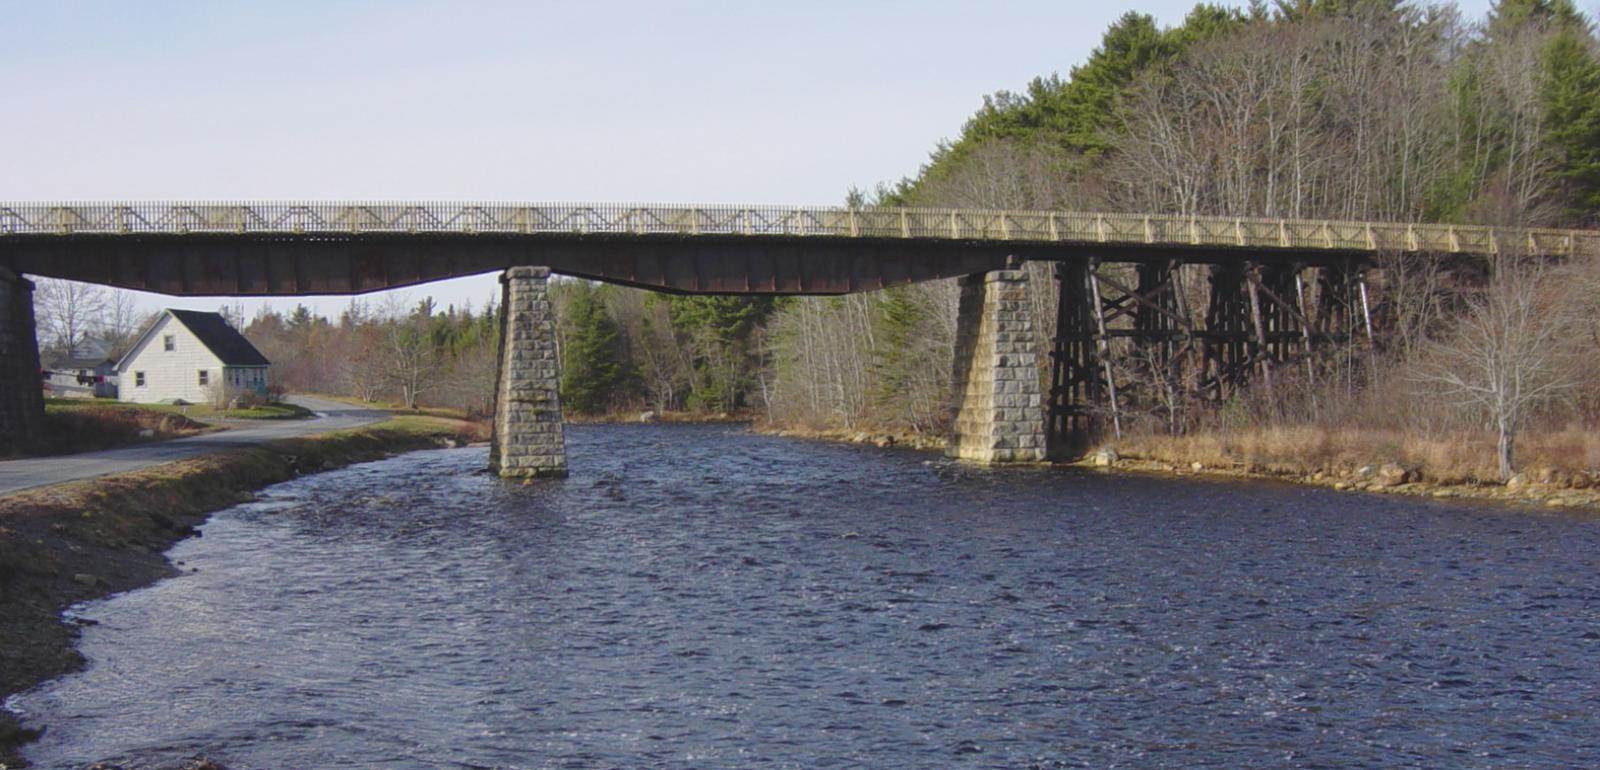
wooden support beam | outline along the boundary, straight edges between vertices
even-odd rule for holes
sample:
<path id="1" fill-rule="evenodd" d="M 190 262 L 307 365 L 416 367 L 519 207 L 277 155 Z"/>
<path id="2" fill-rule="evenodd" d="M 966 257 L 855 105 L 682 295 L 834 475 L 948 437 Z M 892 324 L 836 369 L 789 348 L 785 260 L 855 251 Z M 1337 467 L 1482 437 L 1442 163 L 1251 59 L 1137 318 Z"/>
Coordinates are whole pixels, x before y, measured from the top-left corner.
<path id="1" fill-rule="evenodd" d="M 1259 264 L 1252 262 L 1245 272 L 1251 317 L 1255 332 L 1256 348 L 1252 353 L 1252 358 L 1258 361 L 1264 385 L 1270 397 L 1273 391 L 1272 376 L 1270 365 L 1270 358 L 1267 354 L 1267 339 L 1261 313 L 1259 269 Z"/>
<path id="2" fill-rule="evenodd" d="M 1111 414 L 1115 438 L 1120 440 L 1122 435 L 1116 385 L 1110 360 L 1104 315 L 1097 310 L 1095 317 L 1097 329 L 1096 351 L 1104 370 L 1109 410 Z M 1092 305 L 1097 308 L 1101 308 L 1097 263 L 1091 262 L 1088 267 L 1087 273 L 1092 299 Z"/>

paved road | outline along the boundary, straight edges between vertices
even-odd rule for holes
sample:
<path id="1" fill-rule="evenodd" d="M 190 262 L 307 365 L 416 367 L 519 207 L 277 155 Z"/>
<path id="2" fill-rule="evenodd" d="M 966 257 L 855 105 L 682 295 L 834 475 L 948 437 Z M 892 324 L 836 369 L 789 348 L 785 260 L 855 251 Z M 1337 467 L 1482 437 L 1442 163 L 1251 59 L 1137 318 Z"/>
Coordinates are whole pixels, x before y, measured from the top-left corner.
<path id="1" fill-rule="evenodd" d="M 364 409 L 339 402 L 303 396 L 290 396 L 288 401 L 316 412 L 317 418 L 301 420 L 269 420 L 215 433 L 160 442 L 74 455 L 33 458 L 0 462 L 0 495 L 41 486 L 129 471 L 218 451 L 252 445 L 272 440 L 351 428 L 385 419 L 389 416 L 386 412 Z"/>

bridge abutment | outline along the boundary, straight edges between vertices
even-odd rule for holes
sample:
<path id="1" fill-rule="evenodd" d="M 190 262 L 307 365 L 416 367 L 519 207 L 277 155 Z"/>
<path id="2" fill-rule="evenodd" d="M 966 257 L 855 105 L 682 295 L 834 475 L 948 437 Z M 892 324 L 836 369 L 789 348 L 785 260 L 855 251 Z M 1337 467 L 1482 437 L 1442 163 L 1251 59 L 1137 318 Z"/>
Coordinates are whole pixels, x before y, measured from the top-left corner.
<path id="1" fill-rule="evenodd" d="M 505 478 L 566 477 L 567 461 L 559 393 L 560 368 L 555 335 L 555 319 L 547 296 L 548 267 L 514 267 L 502 274 L 501 344 L 496 401 L 489 467 Z"/>
<path id="2" fill-rule="evenodd" d="M 952 417 L 946 456 L 988 464 L 1044 461 L 1046 456 L 1045 435 L 1033 324 L 1030 314 L 1029 282 L 1026 270 L 999 270 L 960 278 L 960 294 L 952 388 Z"/>
<path id="3" fill-rule="evenodd" d="M 34 287 L 31 281 L 4 267 L 0 267 L 0 454 L 18 450 L 37 437 L 42 428 L 44 410 L 32 296 Z"/>

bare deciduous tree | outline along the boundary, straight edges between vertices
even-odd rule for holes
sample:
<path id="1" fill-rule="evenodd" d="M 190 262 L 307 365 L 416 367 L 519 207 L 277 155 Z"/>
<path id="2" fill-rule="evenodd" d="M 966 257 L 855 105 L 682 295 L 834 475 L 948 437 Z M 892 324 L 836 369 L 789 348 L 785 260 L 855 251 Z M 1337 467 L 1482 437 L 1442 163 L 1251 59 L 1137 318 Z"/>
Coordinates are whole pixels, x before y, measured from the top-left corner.
<path id="1" fill-rule="evenodd" d="M 1485 416 L 1496 431 L 1498 472 L 1503 481 L 1515 474 L 1515 443 L 1519 431 L 1535 409 L 1561 396 L 1574 386 L 1571 347 L 1576 329 L 1566 295 L 1571 284 L 1548 267 L 1504 259 L 1486 288 L 1465 298 L 1465 306 L 1450 329 L 1427 345 L 1415 378 L 1438 389 L 1439 395 Z"/>
<path id="2" fill-rule="evenodd" d="M 634 364 L 639 377 L 642 402 L 658 413 L 681 408 L 690 388 L 690 362 L 692 357 L 673 330 L 668 311 L 668 303 L 659 296 L 644 291 L 628 289 L 609 292 L 605 295 L 606 306 L 621 331 L 626 358 Z"/>
<path id="3" fill-rule="evenodd" d="M 105 310 L 107 301 L 107 289 L 97 285 L 54 279 L 40 279 L 34 295 L 36 319 L 48 346 L 57 348 L 68 355 L 73 355 L 100 321 Z"/>
<path id="4" fill-rule="evenodd" d="M 347 393 L 355 395 L 365 402 L 370 403 L 376 401 L 386 388 L 388 381 L 382 330 L 373 323 L 351 324 L 343 338 L 345 342 L 343 349 L 337 353 L 339 383 Z"/>
<path id="5" fill-rule="evenodd" d="M 456 357 L 448 371 L 447 386 L 448 405 L 458 406 L 470 416 L 493 415 L 495 393 L 498 383 L 498 352 L 493 345 L 480 345 L 464 351 Z"/>
<path id="6" fill-rule="evenodd" d="M 445 363 L 440 351 L 429 337 L 427 324 L 428 317 L 421 308 L 414 310 L 404 307 L 398 298 L 390 296 L 382 314 L 388 319 L 382 330 L 382 359 L 386 378 L 398 392 L 406 409 L 416 409 L 422 396 L 436 388 Z"/>
<path id="7" fill-rule="evenodd" d="M 108 347 L 107 354 L 116 355 L 124 351 L 127 346 L 133 342 L 135 337 L 150 320 L 150 313 L 140 313 L 136 306 L 136 299 L 133 292 L 120 289 L 109 289 L 102 316 L 97 325 L 97 331 Z M 236 328 L 244 328 L 241 322 Z"/>

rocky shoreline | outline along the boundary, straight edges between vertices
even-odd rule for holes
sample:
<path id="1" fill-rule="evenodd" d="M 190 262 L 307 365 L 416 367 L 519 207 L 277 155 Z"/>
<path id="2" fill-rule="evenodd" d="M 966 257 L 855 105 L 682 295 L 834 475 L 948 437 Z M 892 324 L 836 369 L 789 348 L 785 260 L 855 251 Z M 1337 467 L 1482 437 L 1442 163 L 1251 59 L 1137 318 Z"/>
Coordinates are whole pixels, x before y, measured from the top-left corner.
<path id="1" fill-rule="evenodd" d="M 617 411 L 595 414 L 564 414 L 564 423 L 576 425 L 614 424 L 638 423 L 647 424 L 659 423 L 672 424 L 751 424 L 755 418 L 748 414 L 740 413 L 708 413 L 675 411 L 657 412 L 652 410 L 640 411 Z"/>
<path id="2" fill-rule="evenodd" d="M 199 534 L 196 528 L 211 512 L 253 499 L 253 491 L 301 475 L 378 459 L 404 451 L 461 445 L 478 437 L 474 424 L 444 419 L 404 417 L 353 430 L 268 443 L 260 446 L 185 460 L 132 472 L 21 492 L 0 498 L 0 617 L 7 619 L 0 626 L 0 700 L 80 668 L 85 662 L 75 647 L 80 622 L 64 619 L 62 612 L 74 604 L 145 586 L 177 572 L 163 554 L 175 541 Z M 26 767 L 19 754 L 20 747 L 38 736 L 0 709 L 0 769 Z M 203 758 L 193 758 L 182 767 L 218 768 Z"/>
<path id="3" fill-rule="evenodd" d="M 942 451 L 946 445 L 945 437 L 912 431 L 874 430 L 835 428 L 815 428 L 788 426 L 758 425 L 753 429 L 765 435 L 858 444 L 866 444 L 884 448 L 895 447 L 926 451 Z"/>

